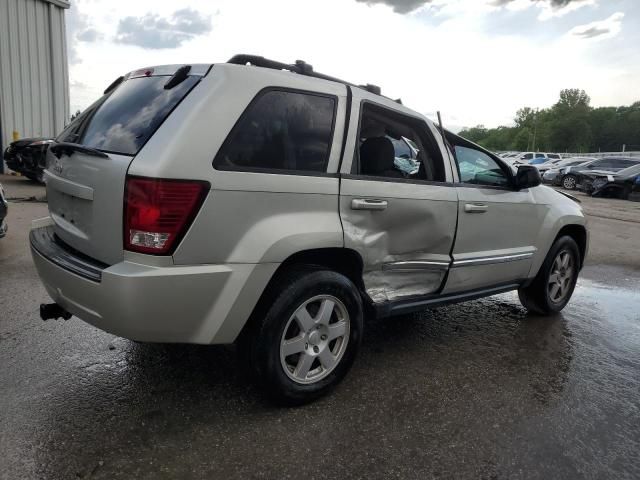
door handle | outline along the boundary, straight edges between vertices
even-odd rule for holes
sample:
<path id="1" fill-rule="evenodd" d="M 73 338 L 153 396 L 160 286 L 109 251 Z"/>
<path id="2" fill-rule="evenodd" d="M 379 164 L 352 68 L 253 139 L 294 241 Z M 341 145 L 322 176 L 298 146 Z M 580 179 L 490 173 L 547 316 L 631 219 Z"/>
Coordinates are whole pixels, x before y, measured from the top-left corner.
<path id="1" fill-rule="evenodd" d="M 352 199 L 351 205 L 351 209 L 356 210 L 384 210 L 387 208 L 388 204 L 387 200 L 367 199 L 362 199 L 358 198 L 356 199 Z"/>
<path id="2" fill-rule="evenodd" d="M 465 205 L 465 212 L 470 213 L 485 213 L 488 209 L 488 205 L 486 204 L 474 203 L 468 203 L 466 204 Z"/>

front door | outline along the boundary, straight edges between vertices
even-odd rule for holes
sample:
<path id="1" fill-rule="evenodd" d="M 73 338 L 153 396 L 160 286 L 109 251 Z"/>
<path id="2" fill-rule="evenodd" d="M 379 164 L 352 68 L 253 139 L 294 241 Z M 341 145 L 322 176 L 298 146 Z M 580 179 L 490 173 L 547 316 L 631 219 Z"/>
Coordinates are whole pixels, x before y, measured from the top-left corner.
<path id="1" fill-rule="evenodd" d="M 452 174 L 443 161 L 439 140 L 434 131 L 423 118 L 415 117 L 394 102 L 354 91 L 353 109 L 344 159 L 341 170 L 340 213 L 343 224 L 345 247 L 358 251 L 363 260 L 365 289 L 373 301 L 377 303 L 436 293 L 440 290 L 451 262 L 450 254 L 455 234 L 457 210 L 457 195 L 452 180 Z"/>
<path id="2" fill-rule="evenodd" d="M 460 182 L 457 187 L 459 202 L 459 216 L 457 237 L 453 250 L 453 264 L 443 293 L 472 290 L 515 283 L 527 278 L 536 248 L 537 238 L 546 206 L 536 204 L 529 189 L 517 191 L 513 187 L 512 175 L 507 172 L 508 167 L 468 142 L 456 137 L 453 141 Z"/>

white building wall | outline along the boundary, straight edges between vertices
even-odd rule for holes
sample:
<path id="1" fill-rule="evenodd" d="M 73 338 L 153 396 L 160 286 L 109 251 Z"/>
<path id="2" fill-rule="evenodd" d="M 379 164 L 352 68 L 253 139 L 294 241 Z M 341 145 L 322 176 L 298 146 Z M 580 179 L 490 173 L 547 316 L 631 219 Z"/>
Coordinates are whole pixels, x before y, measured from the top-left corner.
<path id="1" fill-rule="evenodd" d="M 3 149 L 12 141 L 13 130 L 18 131 L 21 138 L 39 136 L 54 136 L 62 130 L 69 117 L 69 88 L 67 50 L 65 31 L 65 9 L 70 7 L 66 0 L 0 0 L 0 142 Z"/>

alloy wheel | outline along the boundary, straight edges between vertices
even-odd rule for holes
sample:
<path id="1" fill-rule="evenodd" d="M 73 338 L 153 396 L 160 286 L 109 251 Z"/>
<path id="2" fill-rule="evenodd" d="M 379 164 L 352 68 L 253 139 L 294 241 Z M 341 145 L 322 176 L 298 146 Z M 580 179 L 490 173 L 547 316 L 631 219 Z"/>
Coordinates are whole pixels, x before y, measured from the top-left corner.
<path id="1" fill-rule="evenodd" d="M 350 317 L 344 304 L 334 296 L 328 295 L 318 295 L 306 301 L 298 307 L 288 321 L 283 333 L 280 346 L 280 357 L 282 366 L 287 376 L 297 383 L 306 384 L 314 383 L 324 378 L 331 373 L 341 360 L 347 347 L 350 333 Z"/>
<path id="2" fill-rule="evenodd" d="M 557 304 L 565 300 L 571 289 L 574 280 L 575 270 L 574 260 L 571 254 L 568 250 L 561 250 L 554 260 L 548 282 L 548 294 L 551 301 Z"/>
<path id="3" fill-rule="evenodd" d="M 563 186 L 567 189 L 574 189 L 576 186 L 576 181 L 575 177 L 572 176 L 568 176 L 563 179 Z"/>

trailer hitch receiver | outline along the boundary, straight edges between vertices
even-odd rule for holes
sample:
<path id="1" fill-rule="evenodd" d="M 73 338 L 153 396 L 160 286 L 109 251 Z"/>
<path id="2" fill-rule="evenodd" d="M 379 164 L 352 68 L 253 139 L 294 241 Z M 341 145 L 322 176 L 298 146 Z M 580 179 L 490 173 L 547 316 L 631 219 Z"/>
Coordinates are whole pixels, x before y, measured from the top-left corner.
<path id="1" fill-rule="evenodd" d="M 66 310 L 56 303 L 49 304 L 40 304 L 40 313 L 41 319 L 45 321 L 51 319 L 56 319 L 61 318 L 67 320 L 71 318 L 72 314 Z"/>

